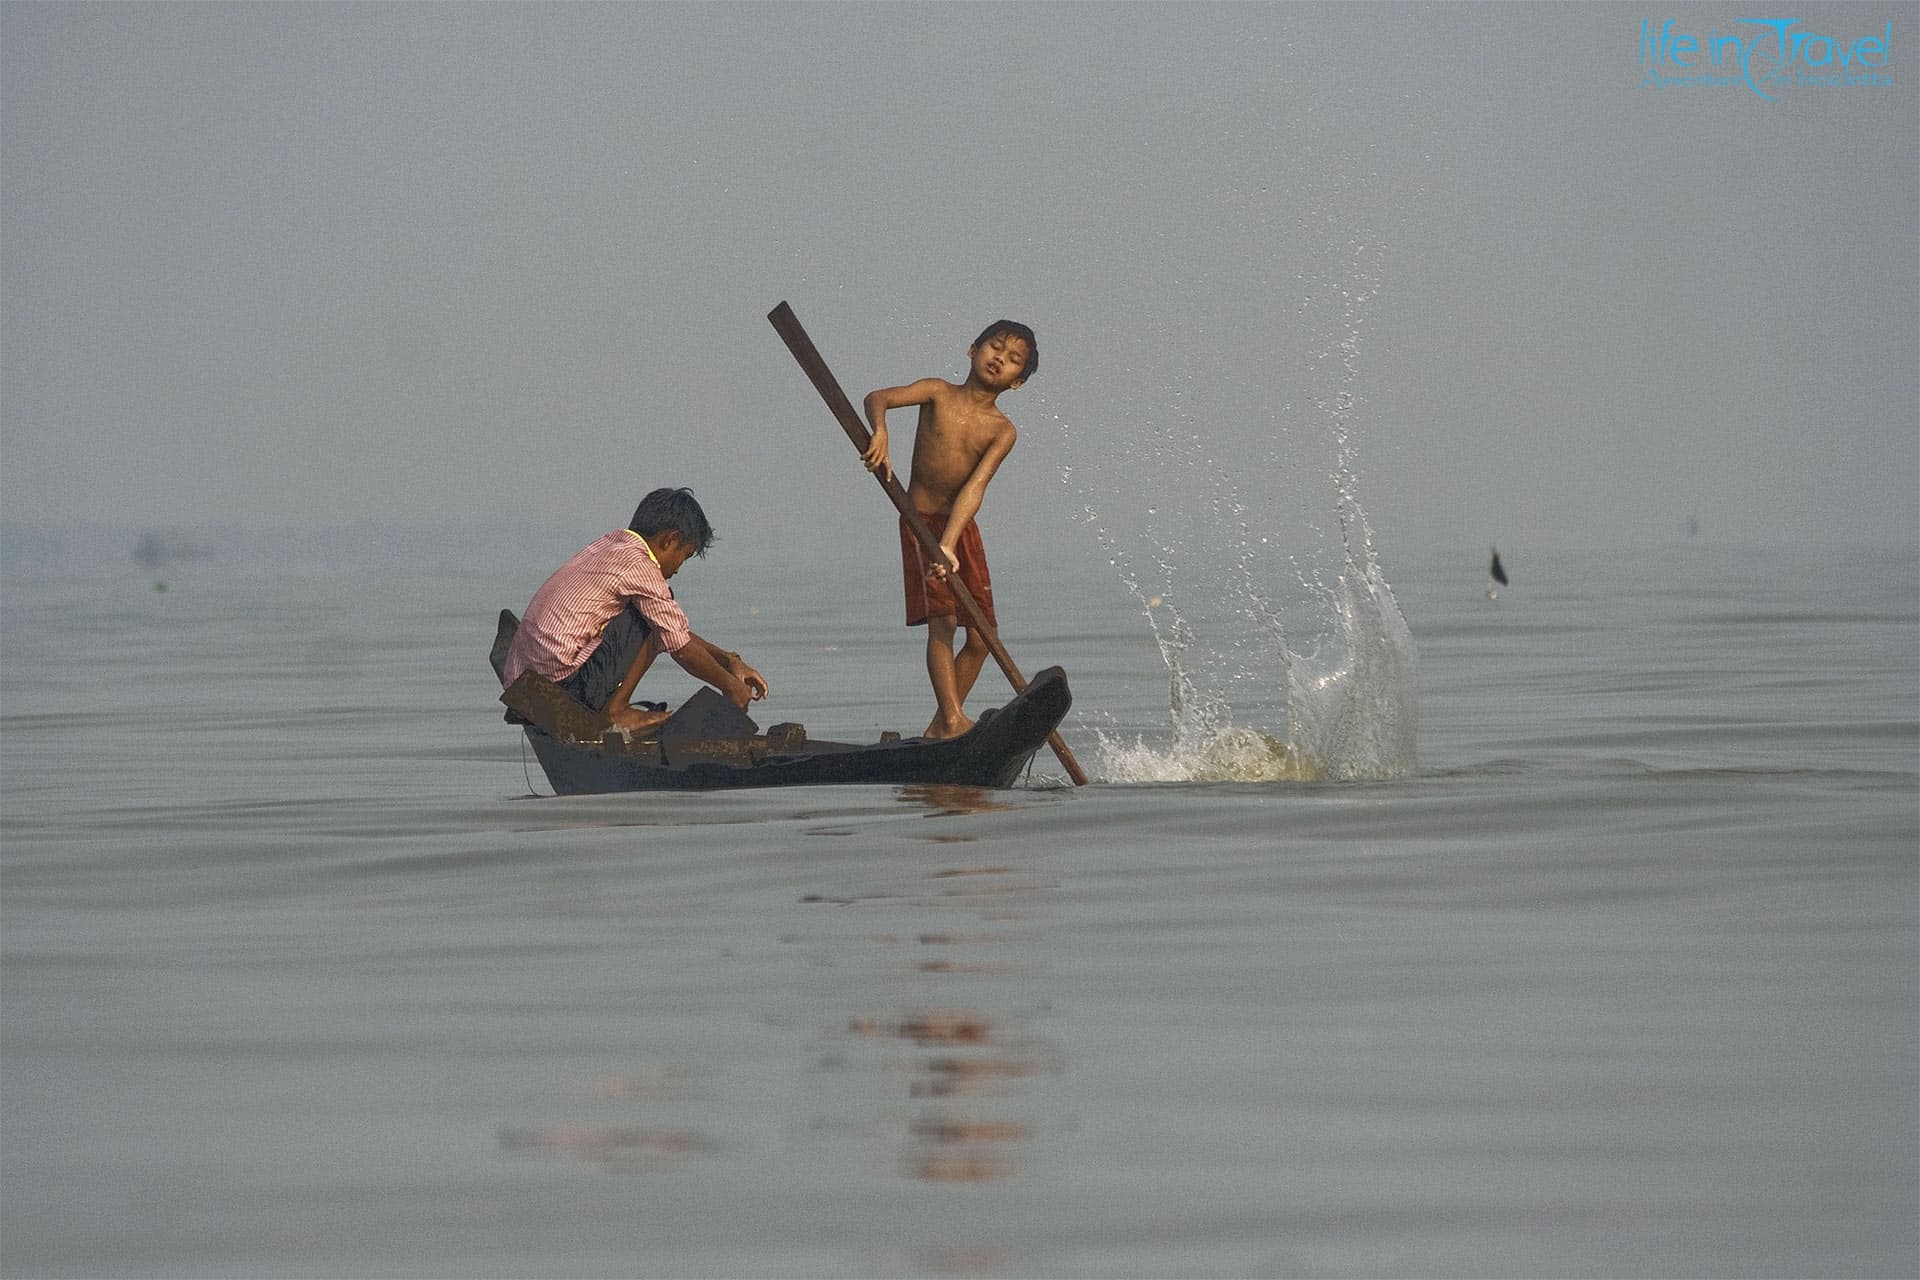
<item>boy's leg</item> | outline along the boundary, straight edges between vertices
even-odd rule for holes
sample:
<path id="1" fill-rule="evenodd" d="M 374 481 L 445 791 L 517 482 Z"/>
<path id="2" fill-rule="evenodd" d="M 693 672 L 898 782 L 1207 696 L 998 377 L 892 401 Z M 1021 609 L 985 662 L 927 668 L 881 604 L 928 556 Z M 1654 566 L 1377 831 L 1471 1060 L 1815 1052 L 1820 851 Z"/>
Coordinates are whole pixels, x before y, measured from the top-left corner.
<path id="1" fill-rule="evenodd" d="M 986 562 L 983 542 L 977 522 L 969 521 L 960 538 L 956 550 L 959 566 L 958 576 L 991 626 L 993 620 L 993 601 L 991 581 Z M 969 622 L 966 627 L 966 642 L 955 657 L 955 676 L 956 708 L 963 707 L 989 654 L 989 649 L 984 636 Z M 947 603 L 957 611 L 957 602 L 952 601 L 950 588 L 942 588 Z M 958 616 L 948 620 L 958 625 Z"/>
<path id="2" fill-rule="evenodd" d="M 944 738 L 958 736 L 972 727 L 961 708 L 961 696 L 957 684 L 957 664 L 953 648 L 956 620 L 951 616 L 934 616 L 927 619 L 928 633 L 926 649 L 926 663 L 937 701 L 936 713 L 923 736 L 930 738 Z"/>
<path id="3" fill-rule="evenodd" d="M 982 669 L 989 652 L 985 639 L 971 625 L 966 630 L 966 641 L 954 659 L 956 700 L 958 705 L 963 707 Z"/>

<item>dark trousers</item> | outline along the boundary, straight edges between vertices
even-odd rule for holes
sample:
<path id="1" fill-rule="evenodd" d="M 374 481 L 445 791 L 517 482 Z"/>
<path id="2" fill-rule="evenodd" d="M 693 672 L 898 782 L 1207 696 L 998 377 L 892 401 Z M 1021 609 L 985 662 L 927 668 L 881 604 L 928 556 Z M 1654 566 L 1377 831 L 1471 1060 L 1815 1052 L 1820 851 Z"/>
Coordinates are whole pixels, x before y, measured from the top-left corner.
<path id="1" fill-rule="evenodd" d="M 575 673 L 556 683 L 595 712 L 603 709 L 621 682 L 652 628 L 634 606 L 628 605 L 610 620 L 604 629 L 598 646 Z"/>

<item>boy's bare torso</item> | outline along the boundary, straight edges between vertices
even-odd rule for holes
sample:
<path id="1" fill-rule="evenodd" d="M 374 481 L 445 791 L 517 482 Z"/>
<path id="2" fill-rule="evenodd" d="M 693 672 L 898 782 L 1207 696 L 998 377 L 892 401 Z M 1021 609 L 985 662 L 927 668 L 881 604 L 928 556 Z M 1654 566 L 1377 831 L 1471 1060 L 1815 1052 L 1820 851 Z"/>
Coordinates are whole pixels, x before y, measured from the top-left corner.
<path id="1" fill-rule="evenodd" d="M 983 400 L 964 386 L 943 383 L 933 396 L 920 406 L 907 495 L 919 511 L 949 513 L 962 488 L 973 477 L 981 461 L 995 443 L 1016 430 L 1011 422 L 991 400 Z"/>

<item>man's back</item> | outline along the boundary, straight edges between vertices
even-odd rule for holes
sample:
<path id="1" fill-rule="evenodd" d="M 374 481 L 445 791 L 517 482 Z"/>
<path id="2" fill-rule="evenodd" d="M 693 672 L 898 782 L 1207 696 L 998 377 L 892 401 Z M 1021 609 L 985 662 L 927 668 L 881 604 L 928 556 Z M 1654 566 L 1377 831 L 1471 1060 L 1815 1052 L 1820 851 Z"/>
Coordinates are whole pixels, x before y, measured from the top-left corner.
<path id="1" fill-rule="evenodd" d="M 557 681 L 571 674 L 593 652 L 608 621 L 632 602 L 660 635 L 662 652 L 677 651 L 690 633 L 684 613 L 673 600 L 671 592 L 644 539 L 630 530 L 616 530 L 589 544 L 553 573 L 533 596 L 508 654 L 504 677 L 509 683 L 528 668 Z"/>

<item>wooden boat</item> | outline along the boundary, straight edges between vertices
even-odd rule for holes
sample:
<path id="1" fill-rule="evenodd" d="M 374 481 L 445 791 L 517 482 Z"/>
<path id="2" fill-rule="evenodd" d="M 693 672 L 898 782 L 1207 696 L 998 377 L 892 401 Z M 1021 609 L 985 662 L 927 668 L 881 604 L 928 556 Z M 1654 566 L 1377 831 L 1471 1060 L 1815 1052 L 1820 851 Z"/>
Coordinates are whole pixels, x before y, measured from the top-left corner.
<path id="1" fill-rule="evenodd" d="M 982 713 L 971 731 L 955 739 L 933 740 L 886 734 L 875 744 L 852 744 L 810 740 L 801 724 L 777 724 L 762 733 L 754 721 L 710 688 L 702 688 L 660 727 L 637 737 L 608 728 L 601 717 L 547 679 L 526 672 L 501 694 L 509 722 L 521 724 L 550 783 L 558 794 L 861 783 L 1011 786 L 1064 717 L 1072 702 L 1065 672 L 1053 666 L 1035 674 L 1025 691 L 1005 706 Z M 497 677 L 502 677 L 505 654 L 519 623 L 511 611 L 502 611 L 490 659 Z"/>

